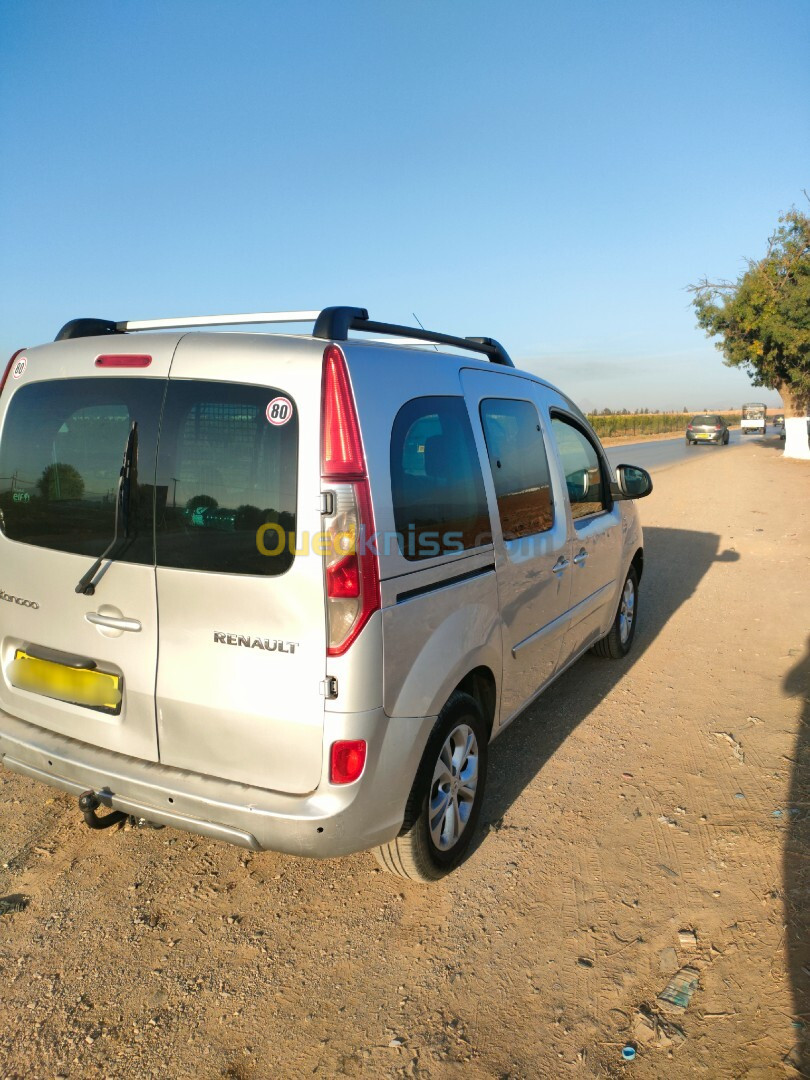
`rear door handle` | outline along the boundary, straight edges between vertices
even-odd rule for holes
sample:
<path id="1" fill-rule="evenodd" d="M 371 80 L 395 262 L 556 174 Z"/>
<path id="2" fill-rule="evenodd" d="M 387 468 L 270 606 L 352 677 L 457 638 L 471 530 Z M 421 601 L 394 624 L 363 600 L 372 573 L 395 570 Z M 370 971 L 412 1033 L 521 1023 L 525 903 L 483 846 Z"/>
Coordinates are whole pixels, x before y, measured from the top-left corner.
<path id="1" fill-rule="evenodd" d="M 561 556 L 552 568 L 552 573 L 559 574 L 565 571 L 568 567 L 570 565 L 568 560 Z"/>
<path id="2" fill-rule="evenodd" d="M 588 552 L 583 548 L 573 559 L 574 564 L 578 566 L 583 566 L 588 556 Z"/>
<path id="3" fill-rule="evenodd" d="M 97 612 L 89 612 L 85 614 L 85 618 L 89 623 L 106 628 L 121 631 L 140 632 L 142 628 L 141 622 L 135 619 L 105 615 Z"/>

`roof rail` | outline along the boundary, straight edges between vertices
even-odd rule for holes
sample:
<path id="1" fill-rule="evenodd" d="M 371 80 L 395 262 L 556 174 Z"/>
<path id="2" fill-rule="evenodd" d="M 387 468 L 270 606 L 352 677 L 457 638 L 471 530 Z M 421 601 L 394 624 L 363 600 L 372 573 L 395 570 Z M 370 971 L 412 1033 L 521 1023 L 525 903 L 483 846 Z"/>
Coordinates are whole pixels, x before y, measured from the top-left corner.
<path id="1" fill-rule="evenodd" d="M 124 332 L 117 329 L 117 324 L 108 320 L 93 318 L 78 318 L 70 321 L 62 327 L 55 339 L 57 341 L 94 336 L 109 335 Z"/>
<path id="2" fill-rule="evenodd" d="M 114 322 L 98 319 L 74 319 L 63 326 L 54 340 L 58 341 L 73 338 L 139 331 L 214 326 L 227 326 L 266 323 L 281 323 L 312 322 L 319 316 L 319 311 L 287 311 L 173 318 L 169 319 L 134 320 Z"/>
<path id="3" fill-rule="evenodd" d="M 513 362 L 504 348 L 494 339 L 486 337 L 459 337 L 418 328 L 369 320 L 367 309 L 347 307 L 331 307 L 323 310 L 318 316 L 313 332 L 314 337 L 330 340 L 347 340 L 349 330 L 408 338 L 414 341 L 444 344 L 486 355 L 491 362 L 514 368 Z"/>
<path id="4" fill-rule="evenodd" d="M 313 336 L 325 340 L 346 341 L 350 330 L 410 339 L 414 344 L 442 344 L 486 355 L 492 363 L 510 367 L 514 365 L 506 350 L 494 339 L 486 337 L 459 337 L 418 328 L 369 320 L 367 309 L 343 306 L 336 306 L 317 311 L 298 311 L 251 313 L 148 320 L 113 321 L 91 318 L 74 319 L 65 324 L 56 337 L 56 341 L 84 337 L 99 336 L 151 330 L 278 323 L 314 322 Z"/>

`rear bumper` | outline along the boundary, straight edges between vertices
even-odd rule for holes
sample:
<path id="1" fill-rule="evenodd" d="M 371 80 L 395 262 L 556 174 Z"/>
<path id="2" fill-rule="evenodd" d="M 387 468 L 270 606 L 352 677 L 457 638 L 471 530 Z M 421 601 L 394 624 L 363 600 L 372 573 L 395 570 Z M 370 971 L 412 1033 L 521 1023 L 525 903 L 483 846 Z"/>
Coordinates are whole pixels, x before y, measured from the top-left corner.
<path id="1" fill-rule="evenodd" d="M 389 718 L 380 709 L 364 713 L 325 715 L 324 775 L 316 792 L 305 796 L 292 796 L 142 760 L 101 749 L 29 724 L 0 710 L 0 759 L 7 768 L 78 796 L 92 788 L 105 806 L 163 824 L 256 850 L 268 849 L 298 855 L 323 858 L 344 855 L 389 842 L 399 832 L 413 779 L 435 718 Z M 350 785 L 331 785 L 328 780 L 328 750 L 334 740 L 365 739 L 369 748 L 362 778 Z"/>
<path id="2" fill-rule="evenodd" d="M 705 435 L 697 434 L 686 434 L 687 441 L 699 443 L 722 443 L 725 438 L 725 433 L 722 432 Z"/>

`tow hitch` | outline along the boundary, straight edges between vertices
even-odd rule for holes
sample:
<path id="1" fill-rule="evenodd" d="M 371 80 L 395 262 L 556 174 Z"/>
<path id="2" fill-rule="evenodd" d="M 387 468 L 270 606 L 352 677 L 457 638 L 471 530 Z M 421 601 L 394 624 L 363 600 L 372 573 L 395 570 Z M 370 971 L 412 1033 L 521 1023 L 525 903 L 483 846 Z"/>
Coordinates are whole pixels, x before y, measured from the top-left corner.
<path id="1" fill-rule="evenodd" d="M 161 824 L 154 822 L 119 811 L 114 810 L 102 817 L 98 817 L 97 810 L 103 804 L 101 799 L 93 790 L 87 790 L 79 798 L 79 808 L 88 827 L 95 830 L 104 829 L 120 823 L 127 823 L 132 827 L 146 827 L 158 830 L 165 827 Z"/>
<path id="2" fill-rule="evenodd" d="M 88 827 L 95 830 L 107 828 L 126 820 L 128 815 L 122 811 L 113 811 L 103 817 L 99 817 L 96 812 L 102 802 L 93 790 L 87 790 L 79 798 L 79 808 Z"/>

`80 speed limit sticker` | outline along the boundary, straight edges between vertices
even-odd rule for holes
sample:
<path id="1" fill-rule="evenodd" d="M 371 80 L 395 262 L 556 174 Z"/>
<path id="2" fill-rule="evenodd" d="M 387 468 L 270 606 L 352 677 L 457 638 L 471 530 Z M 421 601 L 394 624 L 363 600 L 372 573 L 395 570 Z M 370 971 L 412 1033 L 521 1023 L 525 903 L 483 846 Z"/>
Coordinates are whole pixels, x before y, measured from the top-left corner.
<path id="1" fill-rule="evenodd" d="M 266 411 L 266 416 L 269 423 L 275 426 L 281 426 L 285 424 L 292 418 L 293 412 L 293 406 L 289 399 L 280 395 L 269 402 Z"/>

